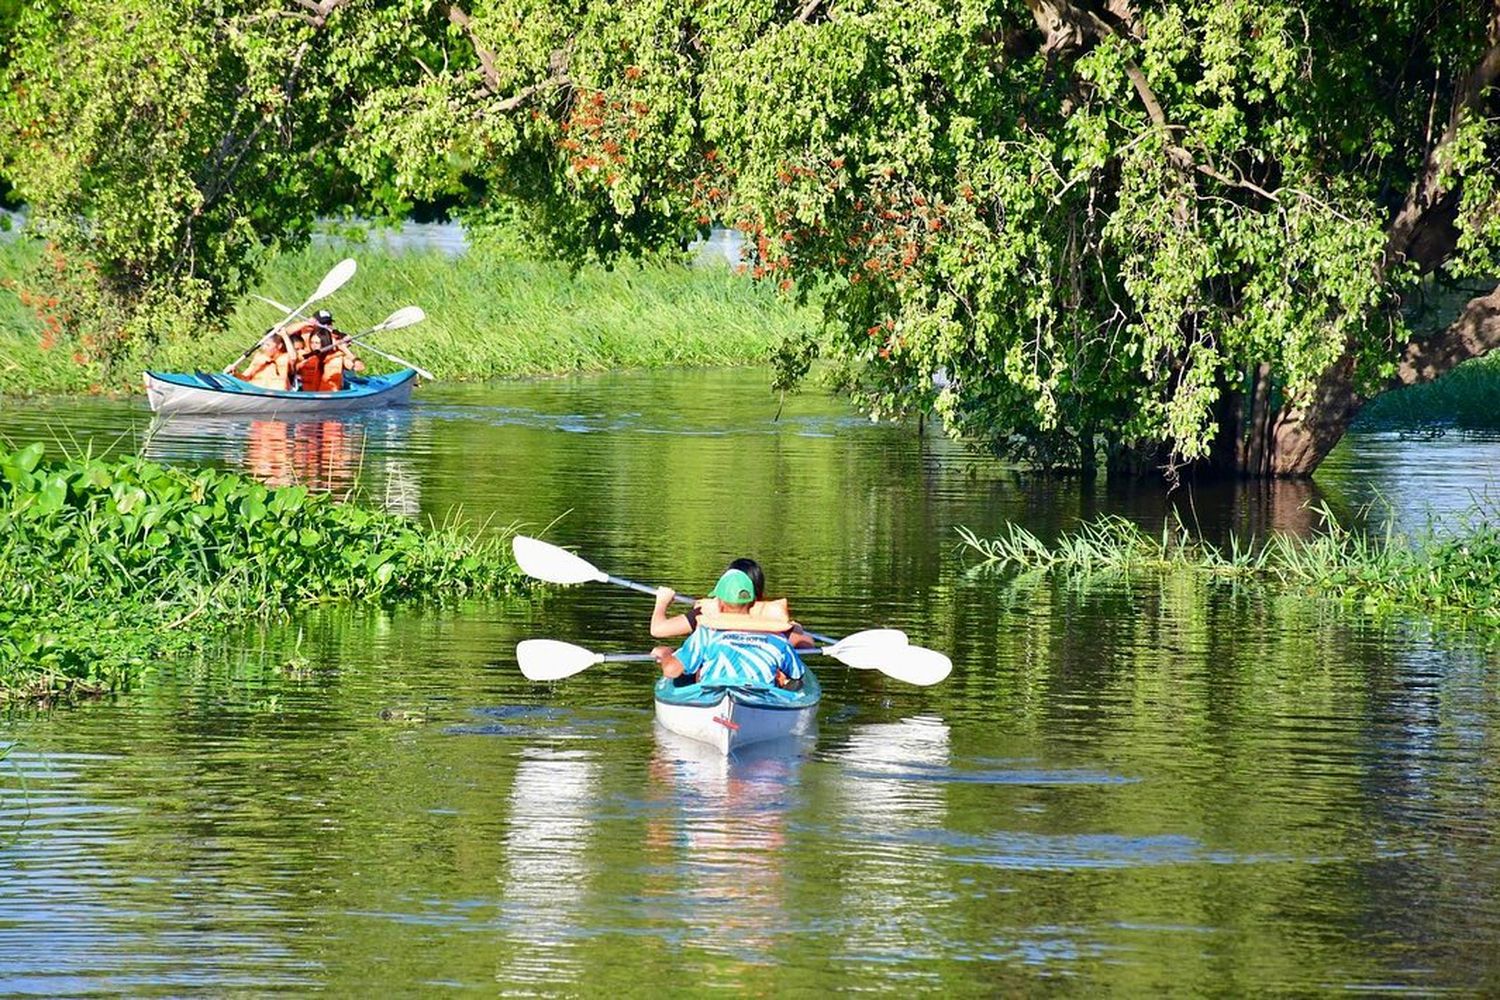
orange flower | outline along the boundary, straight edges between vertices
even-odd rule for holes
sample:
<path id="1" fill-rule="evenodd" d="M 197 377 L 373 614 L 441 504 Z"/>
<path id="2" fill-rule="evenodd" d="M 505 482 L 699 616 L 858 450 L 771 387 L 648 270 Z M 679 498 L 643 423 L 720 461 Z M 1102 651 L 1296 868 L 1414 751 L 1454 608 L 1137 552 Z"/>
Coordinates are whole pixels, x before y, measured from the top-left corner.
<path id="1" fill-rule="evenodd" d="M 626 79 L 631 80 L 639 79 L 642 75 L 642 70 L 639 66 L 631 65 L 626 68 L 624 75 Z"/>

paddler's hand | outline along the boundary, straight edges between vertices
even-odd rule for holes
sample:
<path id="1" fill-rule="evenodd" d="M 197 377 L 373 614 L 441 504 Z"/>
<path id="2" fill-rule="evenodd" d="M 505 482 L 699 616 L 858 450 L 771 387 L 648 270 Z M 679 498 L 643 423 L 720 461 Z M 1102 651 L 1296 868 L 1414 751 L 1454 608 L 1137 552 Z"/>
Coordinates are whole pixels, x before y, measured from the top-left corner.
<path id="1" fill-rule="evenodd" d="M 663 586 L 656 589 L 656 608 L 659 610 L 665 610 L 672 603 L 676 596 L 676 591 L 669 587 Z"/>
<path id="2" fill-rule="evenodd" d="M 663 676 L 670 679 L 674 679 L 681 676 L 684 672 L 683 665 L 670 646 L 661 645 L 652 649 L 651 654 L 660 665 Z"/>

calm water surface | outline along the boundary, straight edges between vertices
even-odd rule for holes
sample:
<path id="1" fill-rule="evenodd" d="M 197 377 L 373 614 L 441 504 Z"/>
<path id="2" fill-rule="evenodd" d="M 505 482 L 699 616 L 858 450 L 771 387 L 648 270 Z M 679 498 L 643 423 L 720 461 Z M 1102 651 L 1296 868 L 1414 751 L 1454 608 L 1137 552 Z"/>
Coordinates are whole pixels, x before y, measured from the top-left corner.
<path id="1" fill-rule="evenodd" d="M 0 994 L 303 992 L 556 994 L 809 991 L 840 987 L 898 994 L 1500 992 L 1500 677 L 1489 636 L 1434 634 L 1416 622 L 1372 622 L 1302 596 L 1176 578 L 1072 584 L 973 575 L 956 547 L 955 525 L 991 532 L 1010 519 L 1048 536 L 1096 514 L 1117 511 L 1158 529 L 1168 507 L 1158 491 L 1025 479 L 905 427 L 875 426 L 814 395 L 791 400 L 779 423 L 762 373 L 718 372 L 423 388 L 412 408 L 345 423 L 174 421 L 154 427 L 138 402 L 5 403 L 0 435 L 144 449 L 165 462 L 208 462 L 367 496 L 414 517 L 460 517 L 493 531 L 519 521 L 623 576 L 702 591 L 734 555 L 755 554 L 803 621 L 830 633 L 888 624 L 954 656 L 953 678 L 927 691 L 829 665 L 818 738 L 726 761 L 654 730 L 644 669 L 601 668 L 548 688 L 526 684 L 514 668 L 517 639 L 554 636 L 614 652 L 648 648 L 646 599 L 606 587 L 459 608 L 325 611 L 160 670 L 142 689 L 118 700 L 0 721 L 9 757 L 0 764 Z M 1316 506 L 1414 528 L 1486 503 L 1500 476 L 1500 444 L 1360 435 L 1343 444 L 1314 485 L 1205 490 L 1176 499 L 1177 514 L 1213 537 L 1317 529 Z"/>

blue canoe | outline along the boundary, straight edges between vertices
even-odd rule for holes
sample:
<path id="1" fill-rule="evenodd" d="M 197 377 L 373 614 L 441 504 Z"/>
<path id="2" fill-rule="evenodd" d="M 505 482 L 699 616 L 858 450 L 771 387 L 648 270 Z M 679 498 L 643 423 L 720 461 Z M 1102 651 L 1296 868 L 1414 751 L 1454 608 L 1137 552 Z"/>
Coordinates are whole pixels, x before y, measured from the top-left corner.
<path id="1" fill-rule="evenodd" d="M 417 373 L 409 368 L 394 373 L 374 376 L 346 375 L 344 389 L 328 392 L 306 392 L 265 389 L 228 374 L 200 372 L 194 374 L 145 372 L 145 384 L 151 409 L 158 413 L 184 413 L 281 416 L 344 413 L 402 404 L 408 401 L 417 380 Z"/>
<path id="2" fill-rule="evenodd" d="M 769 740 L 810 734 L 815 726 L 816 709 L 821 698 L 821 688 L 814 674 L 807 670 L 801 690 L 795 691 L 770 689 L 695 685 L 678 686 L 669 679 L 658 680 L 654 690 L 657 721 L 668 731 L 717 747 L 726 754 L 739 747 Z"/>

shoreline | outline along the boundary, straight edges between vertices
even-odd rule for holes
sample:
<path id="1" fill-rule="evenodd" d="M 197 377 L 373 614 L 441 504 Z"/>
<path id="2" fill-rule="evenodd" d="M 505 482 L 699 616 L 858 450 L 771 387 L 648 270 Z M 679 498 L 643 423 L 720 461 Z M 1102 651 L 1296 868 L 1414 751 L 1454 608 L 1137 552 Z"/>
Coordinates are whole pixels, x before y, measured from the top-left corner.
<path id="1" fill-rule="evenodd" d="M 425 323 L 369 338 L 371 345 L 431 370 L 442 381 L 473 383 L 502 379 L 665 368 L 738 367 L 767 363 L 776 345 L 817 325 L 817 311 L 725 267 L 662 262 L 571 269 L 560 263 L 519 260 L 478 247 L 456 258 L 434 250 L 364 253 L 354 280 L 326 301 L 339 327 L 355 334 L 405 305 L 420 305 L 427 314 Z M 310 286 L 350 249 L 316 246 L 277 258 L 223 324 L 200 335 L 129 346 L 104 369 L 80 357 L 66 340 L 44 348 L 39 324 L 11 287 L 0 288 L 0 394 L 22 397 L 140 392 L 142 371 L 218 370 L 282 315 L 250 296 L 257 293 L 280 301 L 301 302 Z M 10 253 L 0 246 L 0 280 L 21 277 L 35 248 Z M 366 354 L 374 372 L 401 367 Z"/>

